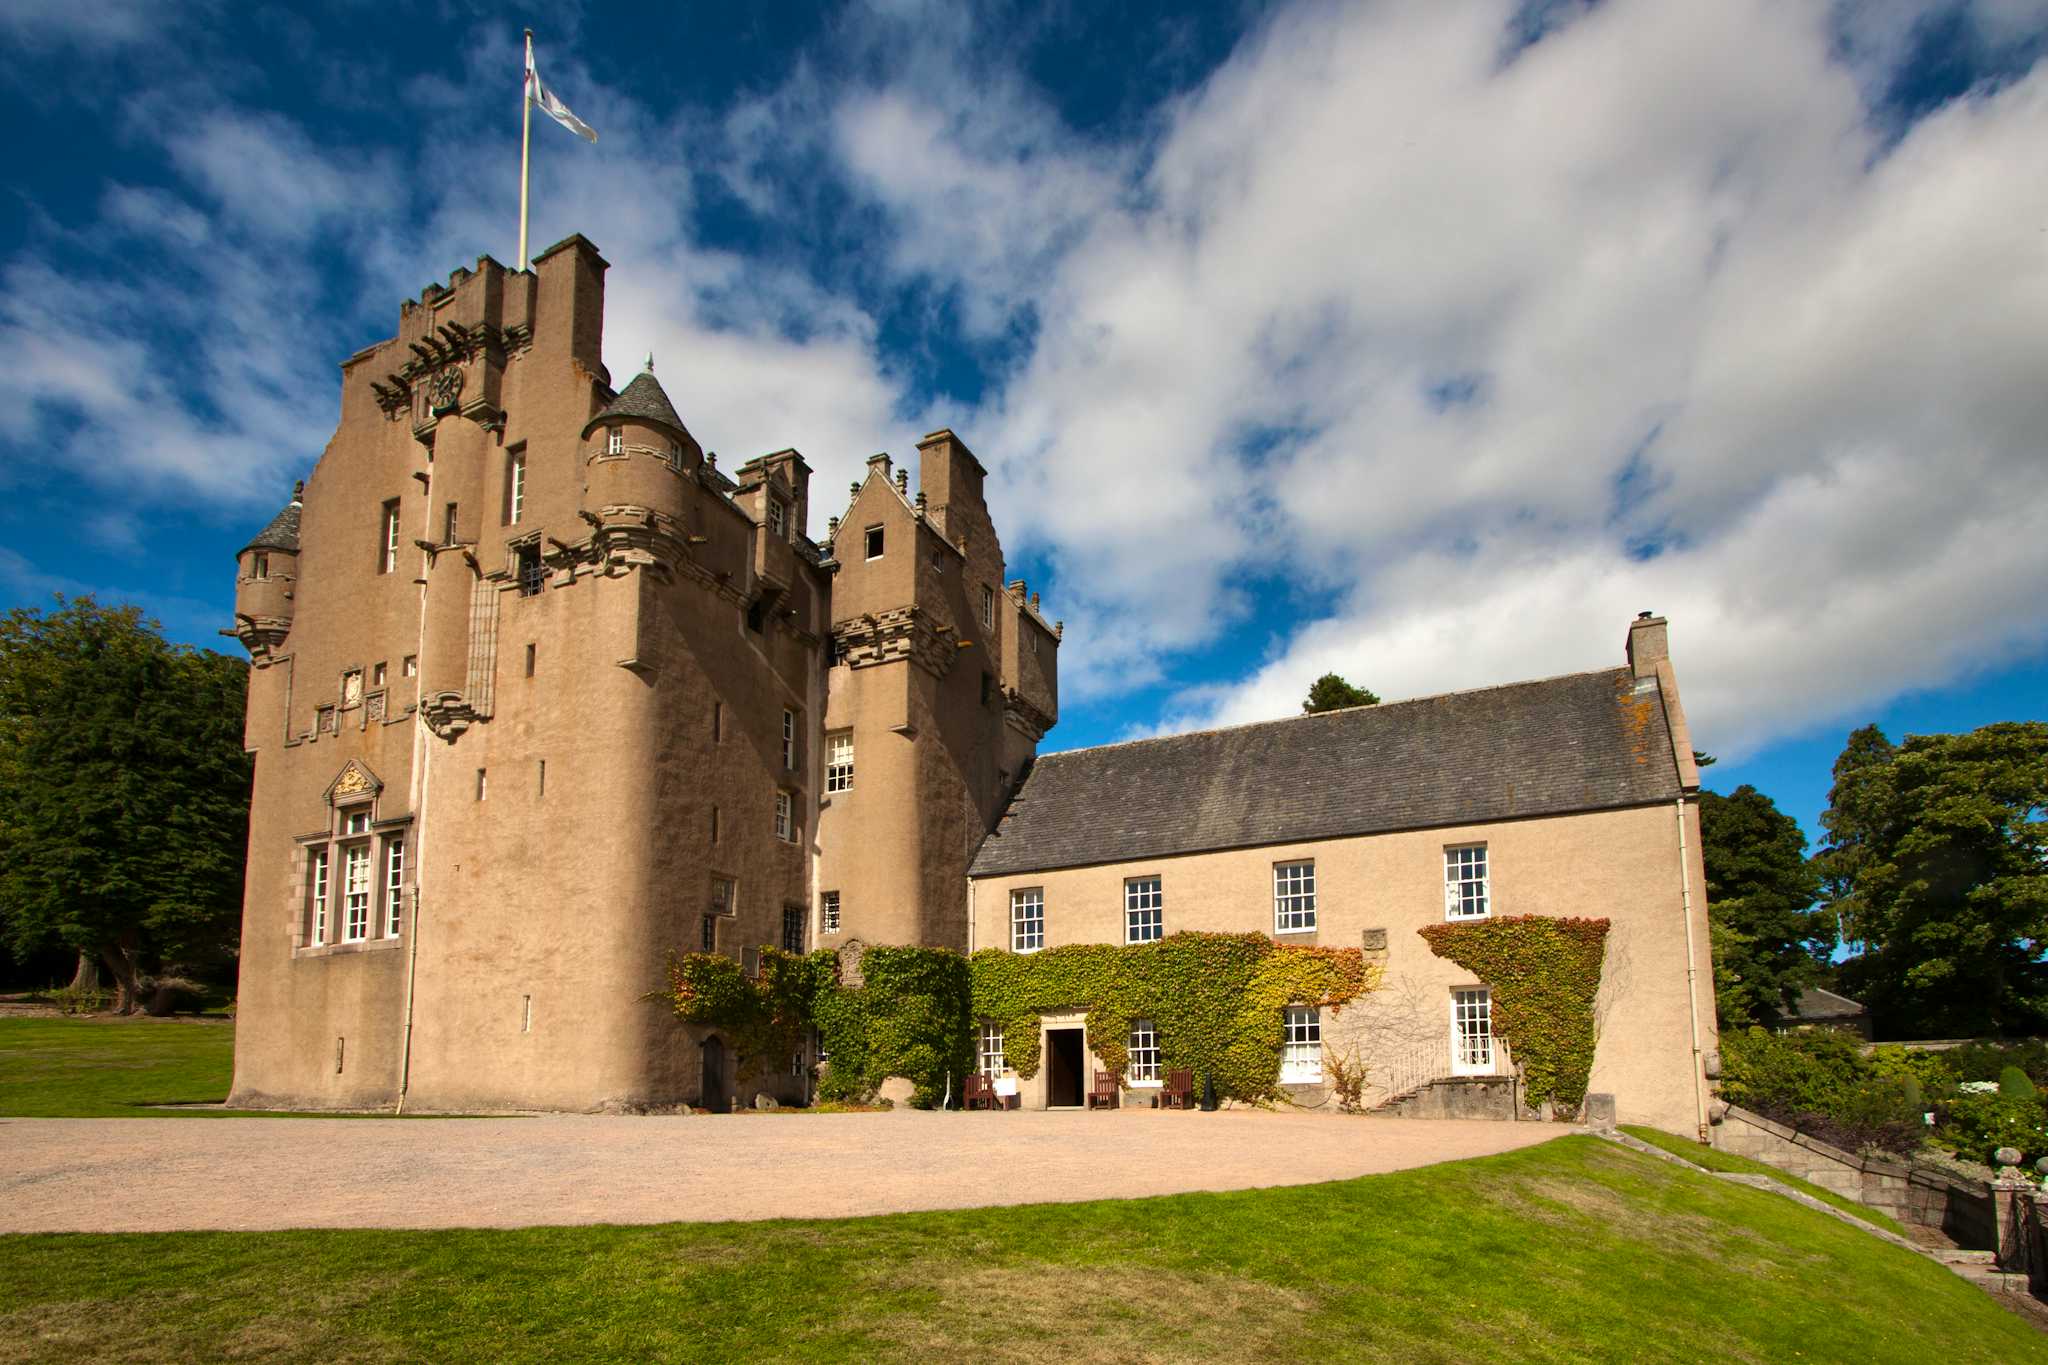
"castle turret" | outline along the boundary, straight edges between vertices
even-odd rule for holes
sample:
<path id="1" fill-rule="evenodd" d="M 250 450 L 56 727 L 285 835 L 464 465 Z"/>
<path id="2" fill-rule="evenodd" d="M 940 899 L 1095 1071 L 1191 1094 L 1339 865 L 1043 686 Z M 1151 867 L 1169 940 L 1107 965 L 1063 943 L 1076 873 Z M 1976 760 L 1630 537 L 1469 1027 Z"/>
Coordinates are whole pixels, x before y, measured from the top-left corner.
<path id="1" fill-rule="evenodd" d="M 234 633 L 260 667 L 283 642 L 291 630 L 298 570 L 303 484 L 296 484 L 291 500 L 238 555 Z"/>

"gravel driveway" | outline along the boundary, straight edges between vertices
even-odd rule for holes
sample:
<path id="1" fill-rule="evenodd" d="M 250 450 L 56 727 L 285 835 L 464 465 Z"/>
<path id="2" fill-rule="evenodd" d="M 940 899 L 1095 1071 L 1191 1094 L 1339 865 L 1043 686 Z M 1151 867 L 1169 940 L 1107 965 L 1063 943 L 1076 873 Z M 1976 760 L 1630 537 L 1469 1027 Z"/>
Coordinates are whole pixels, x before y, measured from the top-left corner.
<path id="1" fill-rule="evenodd" d="M 1501 1152 L 1542 1142 L 1570 1130 L 1550 1124 L 1407 1120 L 1238 1111 L 1211 1114 L 1125 1110 L 1110 1112 L 778 1114 L 671 1117 L 557 1116 L 509 1119 L 17 1119 L 0 1121 L 0 1232 L 371 1227 L 486 1227 L 852 1216 L 941 1208 L 1096 1199 L 1318 1182 Z"/>

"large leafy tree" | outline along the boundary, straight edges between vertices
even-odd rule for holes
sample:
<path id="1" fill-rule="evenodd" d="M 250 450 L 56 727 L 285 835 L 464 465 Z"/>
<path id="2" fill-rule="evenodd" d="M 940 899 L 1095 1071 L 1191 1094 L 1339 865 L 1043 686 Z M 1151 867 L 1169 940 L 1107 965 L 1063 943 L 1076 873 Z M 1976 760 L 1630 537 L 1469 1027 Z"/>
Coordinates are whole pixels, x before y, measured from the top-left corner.
<path id="1" fill-rule="evenodd" d="M 1833 941 L 1832 925 L 1812 912 L 1820 881 L 1806 854 L 1807 840 L 1796 820 L 1780 811 L 1769 796 L 1746 784 L 1726 795 L 1704 790 L 1699 797 L 1703 851 L 1716 976 L 1717 1007 L 1723 1028 L 1744 1026 L 1789 1011 L 1800 990 L 1822 979 L 1824 958 Z"/>
<path id="2" fill-rule="evenodd" d="M 84 596 L 47 611 L 19 608 L 0 618 L 0 925 L 18 954 L 58 941 L 107 969 L 123 1013 L 134 1009 L 142 976 L 165 957 L 211 957 L 231 951 L 241 899 L 251 768 L 240 742 L 247 664 L 226 656 L 173 645 L 134 607 L 104 607 Z"/>
<path id="3" fill-rule="evenodd" d="M 1841 935 L 1865 949 L 1843 965 L 1844 981 L 1871 1005 L 1880 1029 L 1891 1036 L 1945 1036 L 2035 1033 L 2048 1024 L 2048 967 L 2041 960 L 2048 932 L 2048 722 L 2000 722 L 1960 735 L 1912 736 L 1895 749 L 1874 726 L 1855 732 L 1836 767 L 1829 811 L 1822 817 L 1830 840 L 1819 856 L 1825 904 L 1839 922 Z"/>
<path id="4" fill-rule="evenodd" d="M 1332 672 L 1321 676 L 1312 685 L 1303 704 L 1303 713 L 1312 714 L 1362 706 L 1378 705 L 1380 698 L 1370 690 L 1354 686 L 1341 676 Z"/>

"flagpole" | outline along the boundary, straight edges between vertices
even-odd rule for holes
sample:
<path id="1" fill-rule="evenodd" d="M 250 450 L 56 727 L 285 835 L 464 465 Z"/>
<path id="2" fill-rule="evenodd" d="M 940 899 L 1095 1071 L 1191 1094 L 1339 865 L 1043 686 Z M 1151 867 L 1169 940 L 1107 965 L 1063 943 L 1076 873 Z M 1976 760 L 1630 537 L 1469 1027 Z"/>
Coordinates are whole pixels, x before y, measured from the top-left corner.
<path id="1" fill-rule="evenodd" d="M 525 68 L 522 74 L 522 132 L 518 253 L 519 269 L 523 271 L 530 269 L 528 256 L 529 162 L 532 97 L 532 74 L 533 69 L 532 34 L 529 28 L 525 33 Z"/>

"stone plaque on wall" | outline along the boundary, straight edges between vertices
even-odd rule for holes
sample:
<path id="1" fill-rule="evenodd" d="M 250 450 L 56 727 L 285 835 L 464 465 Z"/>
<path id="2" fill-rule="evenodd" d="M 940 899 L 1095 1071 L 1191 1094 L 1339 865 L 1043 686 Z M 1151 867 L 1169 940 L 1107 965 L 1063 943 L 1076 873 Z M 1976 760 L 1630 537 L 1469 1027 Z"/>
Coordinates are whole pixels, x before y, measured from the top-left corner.
<path id="1" fill-rule="evenodd" d="M 1384 952 L 1387 948 L 1387 930 L 1383 928 L 1369 928 L 1362 931 L 1362 948 L 1368 952 Z"/>

